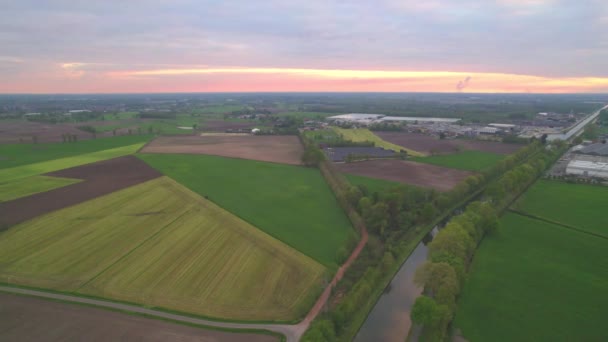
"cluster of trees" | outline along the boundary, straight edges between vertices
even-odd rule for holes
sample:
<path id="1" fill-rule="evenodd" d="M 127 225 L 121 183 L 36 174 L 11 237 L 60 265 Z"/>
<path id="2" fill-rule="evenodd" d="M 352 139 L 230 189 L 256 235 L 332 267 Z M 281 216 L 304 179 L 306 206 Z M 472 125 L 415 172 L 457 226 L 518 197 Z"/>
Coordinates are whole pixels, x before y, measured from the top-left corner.
<path id="1" fill-rule="evenodd" d="M 444 339 L 447 331 L 447 326 L 452 319 L 456 309 L 456 299 L 463 284 L 467 269 L 477 246 L 485 234 L 496 229 L 498 220 L 495 208 L 488 202 L 481 202 L 477 201 L 469 204 L 465 212 L 451 219 L 447 225 L 440 231 L 429 245 L 428 260 L 416 272 L 414 280 L 417 285 L 425 288 L 425 294 L 417 299 L 411 314 L 412 322 L 425 325 L 425 338 L 432 341 L 440 341 Z"/>
<path id="2" fill-rule="evenodd" d="M 515 166 L 506 172 L 498 179 L 487 186 L 484 195 L 484 201 L 478 201 L 470 203 L 462 214 L 452 218 L 444 228 L 437 234 L 429 245 L 428 256 L 428 261 L 416 271 L 415 280 L 416 284 L 425 289 L 425 293 L 417 299 L 411 313 L 412 322 L 424 325 L 423 335 L 425 340 L 432 341 L 441 341 L 445 339 L 448 330 L 448 326 L 452 319 L 456 310 L 456 301 L 465 279 L 466 273 L 478 245 L 486 234 L 495 230 L 498 223 L 498 212 L 509 205 L 511 201 L 537 179 L 552 162 L 561 155 L 565 148 L 564 144 L 558 143 L 561 149 L 554 146 L 538 150 L 536 155 L 524 163 Z M 523 156 L 534 150 L 535 146 L 529 146 L 529 152 L 520 152 L 519 157 Z"/>
<path id="3" fill-rule="evenodd" d="M 396 260 L 400 259 L 409 242 L 422 228 L 435 224 L 435 220 L 469 197 L 477 193 L 492 181 L 524 161 L 545 151 L 545 147 L 539 140 L 521 149 L 481 175 L 471 176 L 447 193 L 440 193 L 436 191 L 404 186 L 381 192 L 371 192 L 364 186 L 351 186 L 324 157 L 317 164 L 341 205 L 353 223 L 359 230 L 367 228 L 369 235 L 368 243 L 333 291 L 344 295 L 338 304 L 315 320 L 302 338 L 302 341 L 332 341 L 355 333 L 352 323 L 357 321 L 380 287 L 384 287 L 385 278 L 396 266 Z M 450 313 L 455 308 L 455 299 L 473 251 L 483 234 L 496 228 L 496 212 L 491 201 L 471 203 L 467 211 L 450 222 L 451 228 L 446 229 L 443 237 L 438 236 L 433 249 L 433 262 L 442 264 L 428 271 L 432 274 L 445 274 L 445 289 L 441 290 L 442 303 L 438 303 L 434 296 L 421 299 L 424 305 L 433 306 L 436 310 L 430 311 L 434 322 L 446 325 L 451 319 Z M 339 253 L 338 261 L 343 262 L 354 243 Z M 303 142 L 306 149 L 316 147 L 315 143 L 303 136 Z M 522 179 L 518 171 L 509 176 L 509 182 Z M 452 245 L 451 240 L 461 238 L 462 242 Z M 440 285 L 434 284 L 434 293 L 438 293 Z"/>
<path id="4" fill-rule="evenodd" d="M 62 142 L 64 143 L 68 143 L 77 142 L 78 140 L 78 135 L 74 134 L 69 134 L 65 133 L 67 134 L 62 134 Z"/>
<path id="5" fill-rule="evenodd" d="M 385 123 L 377 123 L 371 124 L 368 128 L 373 131 L 403 131 L 404 124 L 395 124 L 389 123 L 383 122 Z"/>

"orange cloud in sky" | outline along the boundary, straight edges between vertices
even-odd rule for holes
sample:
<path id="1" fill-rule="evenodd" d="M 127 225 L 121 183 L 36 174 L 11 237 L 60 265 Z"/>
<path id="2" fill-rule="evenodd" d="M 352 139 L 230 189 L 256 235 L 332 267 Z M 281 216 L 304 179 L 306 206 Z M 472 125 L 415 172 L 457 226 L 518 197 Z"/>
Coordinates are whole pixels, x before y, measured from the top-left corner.
<path id="1" fill-rule="evenodd" d="M 63 93 L 168 92 L 283 92 L 287 91 L 312 92 L 456 92 L 458 83 L 470 77 L 462 91 L 491 93 L 510 92 L 564 93 L 581 92 L 608 92 L 608 78 L 598 77 L 549 77 L 501 73 L 434 71 L 364 70 L 285 68 L 218 67 L 204 68 L 163 68 L 144 70 L 99 71 L 84 63 L 64 63 L 59 66 L 58 72 L 39 77 L 32 76 L 5 82 L 0 81 L 0 92 Z"/>

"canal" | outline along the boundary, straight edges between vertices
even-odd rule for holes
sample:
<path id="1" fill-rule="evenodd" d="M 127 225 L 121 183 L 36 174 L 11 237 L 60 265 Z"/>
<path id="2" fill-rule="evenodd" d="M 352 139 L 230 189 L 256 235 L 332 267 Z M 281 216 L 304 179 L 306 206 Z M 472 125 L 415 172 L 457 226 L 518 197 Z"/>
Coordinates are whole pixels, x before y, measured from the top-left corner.
<path id="1" fill-rule="evenodd" d="M 425 262 L 427 257 L 427 245 L 438 230 L 436 226 L 417 246 L 412 253 L 402 265 L 372 310 L 353 341 L 358 342 L 379 341 L 386 342 L 404 342 L 409 332 L 411 326 L 410 315 L 410 311 L 417 297 L 422 293 L 422 289 L 415 285 L 413 281 L 415 272 L 419 265 Z"/>

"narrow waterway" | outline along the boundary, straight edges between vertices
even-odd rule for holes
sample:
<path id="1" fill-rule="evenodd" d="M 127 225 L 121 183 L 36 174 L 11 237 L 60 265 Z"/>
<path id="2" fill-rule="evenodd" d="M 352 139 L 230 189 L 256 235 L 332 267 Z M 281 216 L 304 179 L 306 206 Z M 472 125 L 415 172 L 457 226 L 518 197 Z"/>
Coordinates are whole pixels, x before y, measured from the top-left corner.
<path id="1" fill-rule="evenodd" d="M 420 264 L 424 263 L 427 257 L 427 245 L 438 230 L 436 226 L 418 245 L 403 264 L 374 307 L 367 318 L 354 340 L 356 342 L 369 342 L 373 341 L 392 342 L 404 342 L 409 332 L 411 326 L 410 315 L 410 311 L 417 297 L 422 293 L 422 289 L 415 285 L 413 281 L 415 271 Z"/>

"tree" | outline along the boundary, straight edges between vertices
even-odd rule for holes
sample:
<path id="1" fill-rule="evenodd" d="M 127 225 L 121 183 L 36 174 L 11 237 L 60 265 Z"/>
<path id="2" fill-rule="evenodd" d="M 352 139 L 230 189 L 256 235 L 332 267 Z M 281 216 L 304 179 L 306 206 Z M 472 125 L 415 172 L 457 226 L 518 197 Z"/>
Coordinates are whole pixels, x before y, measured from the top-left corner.
<path id="1" fill-rule="evenodd" d="M 467 261 L 474 249 L 475 244 L 467 232 L 458 224 L 453 222 L 449 222 L 444 229 L 437 234 L 429 245 L 429 254 L 431 257 L 435 254 L 444 253 L 448 253 Z"/>
<path id="2" fill-rule="evenodd" d="M 436 210 L 432 203 L 426 202 L 428 203 L 425 203 L 420 213 L 419 219 L 421 223 L 427 223 L 431 222 L 434 217 L 436 213 Z"/>
<path id="3" fill-rule="evenodd" d="M 440 319 L 440 315 L 439 305 L 432 298 L 422 295 L 417 298 L 412 309 L 410 316 L 412 321 L 417 324 L 432 325 L 436 323 Z"/>
<path id="4" fill-rule="evenodd" d="M 414 278 L 415 284 L 429 290 L 432 298 L 440 293 L 442 294 L 442 299 L 455 297 L 459 290 L 459 281 L 456 272 L 448 263 L 442 262 L 437 263 L 428 261 L 416 270 Z M 453 304 L 450 302 L 437 302 L 441 304 Z"/>
<path id="5" fill-rule="evenodd" d="M 309 166 L 318 166 L 320 162 L 324 160 L 325 156 L 321 150 L 313 146 L 308 146 L 305 150 L 303 154 L 301 159 L 304 165 Z"/>

